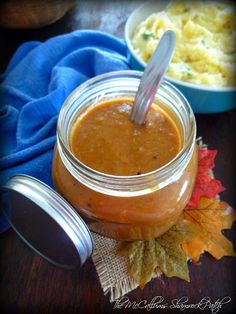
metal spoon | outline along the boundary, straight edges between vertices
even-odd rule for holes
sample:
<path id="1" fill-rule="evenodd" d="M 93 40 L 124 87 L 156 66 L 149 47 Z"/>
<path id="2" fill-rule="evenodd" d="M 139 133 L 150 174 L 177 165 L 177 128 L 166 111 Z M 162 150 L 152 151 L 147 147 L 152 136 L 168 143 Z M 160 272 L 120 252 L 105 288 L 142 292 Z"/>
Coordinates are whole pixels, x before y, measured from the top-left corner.
<path id="1" fill-rule="evenodd" d="M 174 51 L 176 43 L 176 39 L 174 31 L 169 30 L 164 33 L 159 42 L 150 61 L 149 61 L 143 74 L 135 97 L 134 103 L 131 114 L 131 121 L 136 124 L 141 125 L 144 123 L 146 116 L 155 96 L 157 90 L 161 83 L 163 77 L 165 73 L 172 58 Z"/>

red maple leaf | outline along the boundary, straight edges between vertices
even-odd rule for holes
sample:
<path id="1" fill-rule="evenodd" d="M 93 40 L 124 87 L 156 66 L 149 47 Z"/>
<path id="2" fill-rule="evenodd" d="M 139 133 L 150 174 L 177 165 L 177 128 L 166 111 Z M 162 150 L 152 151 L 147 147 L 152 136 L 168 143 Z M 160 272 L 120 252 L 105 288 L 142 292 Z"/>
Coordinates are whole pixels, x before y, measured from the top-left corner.
<path id="1" fill-rule="evenodd" d="M 212 178 L 210 174 L 210 170 L 214 168 L 215 164 L 214 163 L 215 158 L 217 154 L 217 150 L 207 150 L 199 149 L 198 154 L 199 159 L 198 162 L 198 171 L 192 195 L 186 207 L 187 208 L 197 208 L 199 203 L 199 199 L 203 196 L 214 199 L 217 195 L 217 194 L 225 190 L 220 181 Z"/>

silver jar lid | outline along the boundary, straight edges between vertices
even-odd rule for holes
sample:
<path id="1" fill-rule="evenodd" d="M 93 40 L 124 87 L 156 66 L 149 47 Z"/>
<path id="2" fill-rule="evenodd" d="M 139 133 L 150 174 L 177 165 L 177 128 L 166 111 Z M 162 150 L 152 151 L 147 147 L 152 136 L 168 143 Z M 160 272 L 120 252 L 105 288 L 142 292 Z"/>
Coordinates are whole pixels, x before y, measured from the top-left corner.
<path id="1" fill-rule="evenodd" d="M 88 228 L 85 223 L 75 210 L 57 193 L 48 186 L 40 181 L 32 177 L 24 175 L 14 175 L 1 189 L 1 209 L 4 215 L 18 235 L 33 249 L 44 258 L 53 263 L 59 266 L 70 269 L 82 265 L 92 254 L 94 245 L 92 236 Z"/>

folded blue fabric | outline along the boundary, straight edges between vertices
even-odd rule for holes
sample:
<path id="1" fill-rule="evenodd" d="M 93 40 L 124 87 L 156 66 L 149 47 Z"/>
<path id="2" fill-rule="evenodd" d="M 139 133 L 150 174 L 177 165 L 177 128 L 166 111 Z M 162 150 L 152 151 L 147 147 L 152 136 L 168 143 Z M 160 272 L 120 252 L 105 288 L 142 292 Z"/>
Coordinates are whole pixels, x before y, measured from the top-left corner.
<path id="1" fill-rule="evenodd" d="M 51 165 L 55 140 L 57 116 L 64 101 L 71 91 L 86 80 L 94 76 L 111 71 L 129 69 L 126 53 L 125 43 L 121 40 L 105 33 L 94 31 L 76 31 L 65 35 L 61 35 L 50 39 L 45 42 L 27 42 L 19 47 L 9 64 L 5 72 L 0 78 L 0 94 L 1 98 L 0 119 L 1 142 L 0 163 L 0 185 L 4 184 L 12 175 L 19 173 L 31 175 L 52 186 L 51 173 Z M 0 232 L 5 230 L 10 226 L 0 215 Z"/>

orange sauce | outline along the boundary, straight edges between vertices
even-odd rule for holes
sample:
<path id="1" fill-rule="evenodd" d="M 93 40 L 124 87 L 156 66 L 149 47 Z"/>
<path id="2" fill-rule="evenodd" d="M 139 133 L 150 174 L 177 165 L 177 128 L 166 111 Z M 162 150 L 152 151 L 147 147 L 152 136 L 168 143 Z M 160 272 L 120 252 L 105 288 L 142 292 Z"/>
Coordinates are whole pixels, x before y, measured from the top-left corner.
<path id="1" fill-rule="evenodd" d="M 168 116 L 159 108 L 153 105 L 149 111 L 144 125 L 137 125 L 131 122 L 130 118 L 132 106 L 131 100 L 117 99 L 104 102 L 92 109 L 80 119 L 77 119 L 72 127 L 70 139 L 71 152 L 82 162 L 88 166 L 100 172 L 121 176 L 130 176 L 150 172 L 159 168 L 167 163 L 176 156 L 181 148 L 181 139 L 177 128 L 169 116 Z"/>
<path id="2" fill-rule="evenodd" d="M 122 176 L 130 176 L 148 173 L 161 167 L 171 161 L 182 148 L 182 134 L 178 122 L 158 104 L 154 104 L 149 111 L 145 124 L 141 126 L 133 124 L 130 120 L 130 114 L 132 106 L 132 99 L 115 99 L 98 104 L 86 112 L 77 116 L 71 124 L 69 138 L 71 152 L 79 161 L 96 170 L 108 174 Z M 55 187 L 60 194 L 65 197 L 85 220 L 91 230 L 106 236 L 121 240 L 140 240 L 153 238 L 162 234 L 176 223 L 191 195 L 197 170 L 197 147 L 195 146 L 191 159 L 187 161 L 180 176 L 168 185 L 145 194 L 136 196 L 118 196 L 102 193 L 82 183 L 77 177 L 73 176 L 64 164 L 56 147 L 54 156 L 53 169 L 53 178 Z"/>

